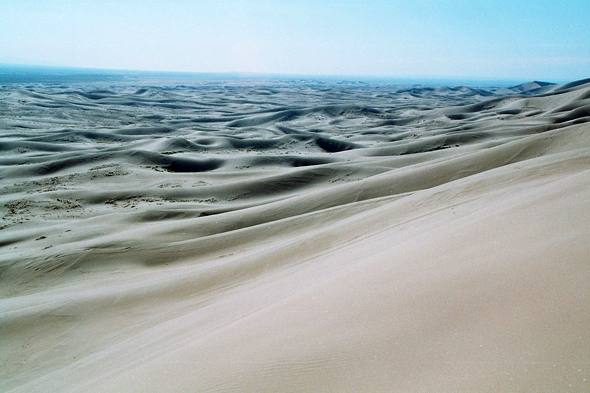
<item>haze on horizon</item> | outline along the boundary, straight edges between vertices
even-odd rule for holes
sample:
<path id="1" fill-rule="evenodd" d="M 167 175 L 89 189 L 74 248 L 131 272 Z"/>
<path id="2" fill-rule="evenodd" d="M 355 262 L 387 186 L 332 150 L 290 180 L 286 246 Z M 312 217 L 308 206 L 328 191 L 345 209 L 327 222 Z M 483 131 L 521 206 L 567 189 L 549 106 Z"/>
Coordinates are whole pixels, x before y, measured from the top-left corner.
<path id="1" fill-rule="evenodd" d="M 587 27 L 590 5 L 587 0 L 560 2 L 541 0 L 534 3 L 519 1 L 418 0 L 414 1 L 382 0 L 367 2 L 356 0 L 301 1 L 239 0 L 202 1 L 162 0 L 109 0 L 97 2 L 85 0 L 5 0 L 0 5 L 0 63 L 25 61 L 29 63 L 78 67 L 161 71 L 208 72 L 239 72 L 406 77 L 433 77 L 516 78 L 532 80 L 570 81 L 590 77 L 590 31 Z"/>

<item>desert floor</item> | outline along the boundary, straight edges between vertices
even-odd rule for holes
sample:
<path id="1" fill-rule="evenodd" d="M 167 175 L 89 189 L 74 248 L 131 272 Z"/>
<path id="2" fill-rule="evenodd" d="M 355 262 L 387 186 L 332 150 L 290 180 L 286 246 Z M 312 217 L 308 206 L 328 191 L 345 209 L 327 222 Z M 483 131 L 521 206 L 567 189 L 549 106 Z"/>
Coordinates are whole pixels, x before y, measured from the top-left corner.
<path id="1" fill-rule="evenodd" d="M 530 83 L 512 88 L 432 87 L 325 81 L 203 80 L 183 83 L 128 81 L 4 84 L 0 91 L 0 392 L 310 392 L 314 391 L 461 392 L 590 392 L 590 80 L 561 85 Z"/>

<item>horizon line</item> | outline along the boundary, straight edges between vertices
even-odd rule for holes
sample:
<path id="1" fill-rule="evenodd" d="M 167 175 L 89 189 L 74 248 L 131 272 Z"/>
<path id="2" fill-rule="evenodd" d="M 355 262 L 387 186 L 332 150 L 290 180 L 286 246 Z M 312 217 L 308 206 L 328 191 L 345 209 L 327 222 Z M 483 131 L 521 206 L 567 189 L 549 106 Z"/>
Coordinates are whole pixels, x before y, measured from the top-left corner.
<path id="1" fill-rule="evenodd" d="M 473 83 L 478 82 L 486 83 L 497 82 L 509 83 L 545 82 L 558 84 L 572 82 L 569 78 L 550 81 L 535 78 L 529 79 L 520 77 L 463 76 L 438 76 L 426 75 L 402 76 L 367 74 L 326 74 L 266 72 L 231 71 L 185 71 L 153 70 L 109 68 L 84 67 L 61 65 L 37 64 L 31 64 L 15 62 L 3 62 L 0 58 L 0 67 L 24 68 L 42 70 L 56 70 L 87 73 L 92 72 L 101 72 L 105 74 L 140 74 L 158 76 L 217 76 L 261 78 L 292 78 L 311 79 L 315 78 L 348 81 L 393 81 L 416 82 L 420 81 L 443 82 L 460 81 Z"/>

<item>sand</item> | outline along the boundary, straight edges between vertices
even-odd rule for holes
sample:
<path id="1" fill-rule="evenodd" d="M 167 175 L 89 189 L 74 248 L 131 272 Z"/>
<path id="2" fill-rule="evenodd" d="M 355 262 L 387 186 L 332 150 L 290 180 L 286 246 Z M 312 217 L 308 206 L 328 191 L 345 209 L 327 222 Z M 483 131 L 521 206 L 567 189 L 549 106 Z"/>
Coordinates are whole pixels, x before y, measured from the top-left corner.
<path id="1" fill-rule="evenodd" d="M 533 82 L 510 88 L 400 86 L 329 81 L 199 80 L 180 84 L 133 81 L 7 84 L 0 88 L 0 391 L 7 392 L 246 392 L 377 391 L 400 392 L 590 392 L 590 80 L 561 85 Z"/>

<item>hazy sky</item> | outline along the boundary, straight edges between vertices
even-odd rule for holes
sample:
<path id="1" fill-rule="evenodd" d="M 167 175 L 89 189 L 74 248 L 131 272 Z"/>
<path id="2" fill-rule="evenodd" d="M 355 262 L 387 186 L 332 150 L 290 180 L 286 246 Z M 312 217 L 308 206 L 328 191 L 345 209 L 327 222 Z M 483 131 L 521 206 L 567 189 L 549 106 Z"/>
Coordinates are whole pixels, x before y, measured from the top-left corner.
<path id="1" fill-rule="evenodd" d="M 590 77 L 590 0 L 584 0 L 496 0 L 363 0 L 308 1 L 304 0 L 202 0 L 0 0 L 0 63 L 19 59 L 40 63 L 85 67 L 148 70 L 208 72 L 245 72 L 412 77 L 467 77 L 514 78 L 563 81 Z"/>

